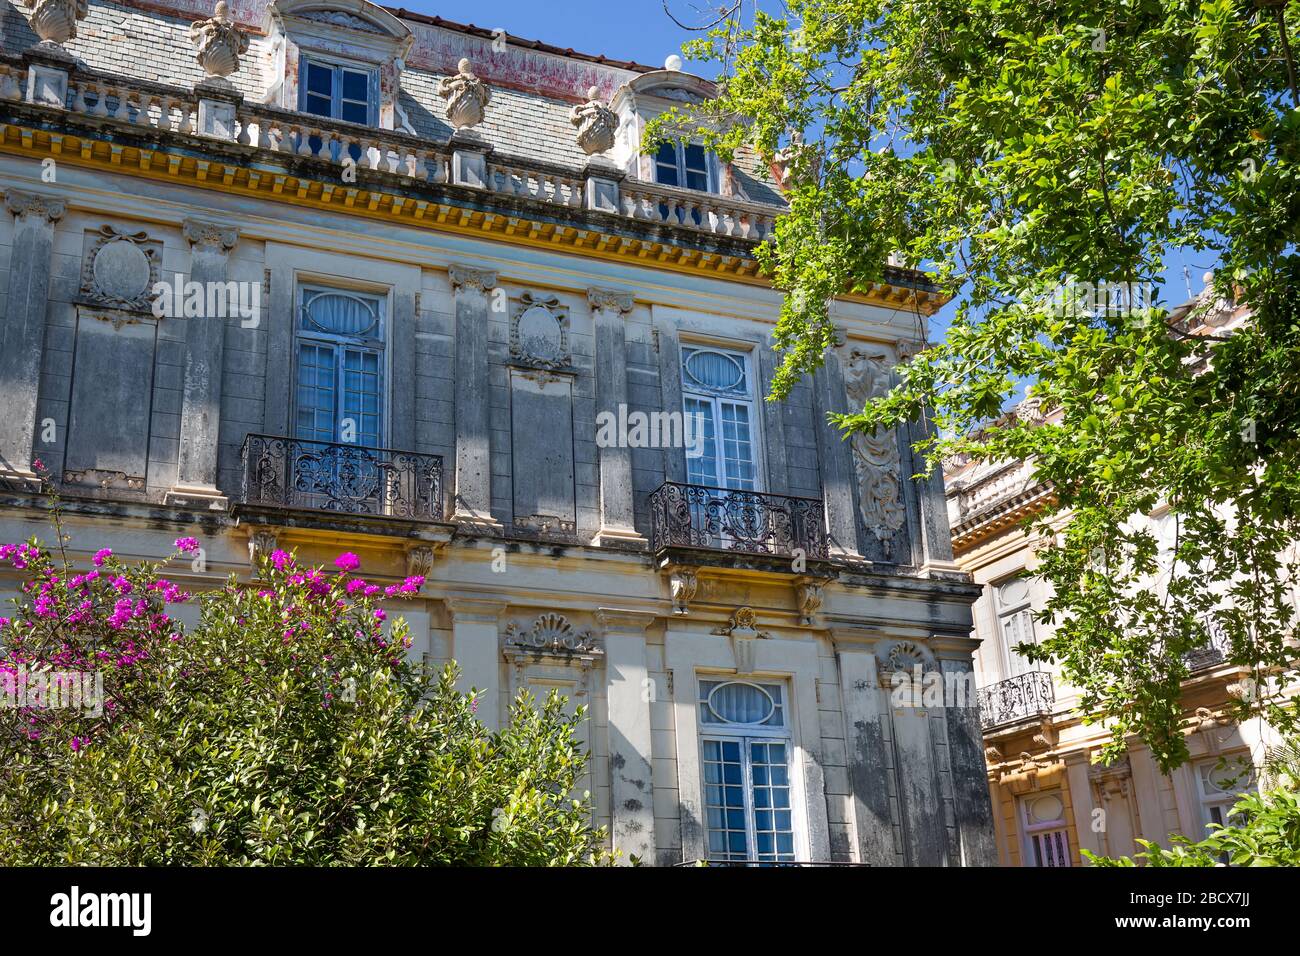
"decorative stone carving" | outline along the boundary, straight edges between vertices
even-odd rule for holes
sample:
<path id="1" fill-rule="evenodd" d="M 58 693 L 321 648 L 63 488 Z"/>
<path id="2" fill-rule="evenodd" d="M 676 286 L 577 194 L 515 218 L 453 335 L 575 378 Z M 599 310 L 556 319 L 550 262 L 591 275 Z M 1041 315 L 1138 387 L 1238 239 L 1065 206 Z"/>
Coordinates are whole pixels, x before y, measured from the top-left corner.
<path id="1" fill-rule="evenodd" d="M 474 291 L 486 292 L 497 287 L 497 272 L 458 264 L 449 266 L 449 276 L 451 284 L 454 290 L 467 289 Z"/>
<path id="2" fill-rule="evenodd" d="M 823 601 L 823 584 L 819 582 L 802 582 L 796 585 L 796 597 L 801 616 L 801 625 L 808 626 L 813 623 L 813 618 L 821 608 Z"/>
<path id="3" fill-rule="evenodd" d="M 427 578 L 431 571 L 435 553 L 432 547 L 424 545 L 420 545 L 411 548 L 406 553 L 407 576 L 422 576 Z"/>
<path id="4" fill-rule="evenodd" d="M 516 531 L 547 538 L 561 538 L 569 540 L 576 540 L 577 535 L 576 522 L 553 515 L 533 514 L 535 515 L 519 516 L 513 520 L 512 525 Z"/>
<path id="5" fill-rule="evenodd" d="M 525 292 L 512 312 L 510 328 L 510 351 L 512 360 L 547 369 L 568 369 L 572 364 L 568 335 L 569 323 L 568 311 L 555 296 L 537 295 Z"/>
<path id="6" fill-rule="evenodd" d="M 73 470 L 64 472 L 63 483 L 71 485 L 96 485 L 103 491 L 114 489 L 136 492 L 144 492 L 146 481 L 144 476 L 129 475 L 124 472 L 95 469 Z"/>
<path id="7" fill-rule="evenodd" d="M 754 670 L 756 651 L 756 641 L 760 639 L 770 639 L 771 635 L 767 632 L 758 630 L 755 612 L 749 607 L 743 607 L 734 612 L 729 623 L 713 630 L 713 635 L 726 635 L 730 638 L 738 674 L 751 674 Z"/>
<path id="8" fill-rule="evenodd" d="M 812 180 L 816 180 L 820 173 L 821 158 L 815 147 L 804 144 L 802 131 L 795 130 L 790 133 L 788 145 L 777 150 L 770 165 L 776 184 L 781 191 L 788 191 L 794 184 L 794 176 L 801 171 Z"/>
<path id="9" fill-rule="evenodd" d="M 595 639 L 589 630 L 577 631 L 564 615 L 546 612 L 537 618 L 526 632 L 512 621 L 506 628 L 506 645 L 518 648 L 563 653 L 589 654 L 597 650 Z"/>
<path id="10" fill-rule="evenodd" d="M 921 646 L 911 641 L 902 640 L 886 644 L 877 649 L 877 671 L 879 682 L 882 687 L 891 687 L 895 673 L 905 673 L 910 681 L 913 677 L 918 666 L 923 674 L 934 669 L 933 659 Z"/>
<path id="11" fill-rule="evenodd" d="M 76 25 L 78 20 L 85 19 L 88 13 L 88 0 L 27 0 L 27 5 L 35 8 L 30 19 L 31 28 L 46 43 L 61 44 L 77 37 Z"/>
<path id="12" fill-rule="evenodd" d="M 254 530 L 250 536 L 249 543 L 249 556 L 250 564 L 256 569 L 263 559 L 269 559 L 271 555 L 277 548 L 277 533 L 273 530 Z"/>
<path id="13" fill-rule="evenodd" d="M 671 573 L 670 585 L 675 614 L 684 615 L 689 613 L 689 603 L 695 598 L 698 587 L 697 568 L 678 568 Z"/>
<path id="14" fill-rule="evenodd" d="M 102 226 L 83 263 L 81 295 L 87 305 L 139 313 L 150 312 L 154 298 L 153 291 L 159 280 L 158 255 L 146 232 L 124 233 L 109 225 Z M 123 321 L 129 321 L 129 317 L 119 317 Z"/>
<path id="15" fill-rule="evenodd" d="M 65 202 L 61 199 L 46 195 L 25 192 L 11 189 L 6 191 L 5 196 L 6 208 L 21 221 L 28 218 L 38 218 L 50 222 L 55 222 L 62 218 L 66 210 Z"/>
<path id="16" fill-rule="evenodd" d="M 190 30 L 191 41 L 196 46 L 196 59 L 208 77 L 227 77 L 237 72 L 240 66 L 240 56 L 248 51 L 249 43 L 248 37 L 240 31 L 229 15 L 227 2 L 219 0 L 216 4 L 213 17 L 192 23 Z"/>
<path id="17" fill-rule="evenodd" d="M 458 75 L 441 78 L 437 88 L 438 93 L 447 100 L 446 117 L 456 130 L 473 127 L 482 122 L 491 97 L 491 91 L 472 71 L 469 59 L 463 58 L 458 62 Z"/>
<path id="18" fill-rule="evenodd" d="M 570 117 L 571 124 L 578 128 L 577 142 L 587 156 L 594 155 L 608 151 L 614 146 L 619 123 L 617 116 L 608 106 L 599 99 L 599 88 L 593 85 L 587 92 L 588 102 L 573 107 Z"/>
<path id="19" fill-rule="evenodd" d="M 383 36 L 383 31 L 369 21 L 346 11 L 328 10 L 311 10 L 309 11 L 295 11 L 295 15 L 304 20 L 342 27 L 372 34 Z"/>
<path id="20" fill-rule="evenodd" d="M 237 244 L 239 235 L 238 229 L 196 220 L 188 219 L 183 222 L 182 228 L 184 237 L 193 245 L 205 245 L 212 246 L 221 251 L 227 251 L 231 249 Z"/>
<path id="21" fill-rule="evenodd" d="M 859 511 L 865 526 L 882 542 L 890 539 L 903 525 L 906 513 L 900 476 L 901 468 L 897 437 L 892 430 L 869 432 L 855 432 L 850 441 L 859 489 Z M 890 387 L 890 373 L 885 354 L 874 354 L 855 348 L 850 351 L 844 373 L 846 390 L 853 410 L 861 410 L 870 399 L 886 394 Z"/>
<path id="22" fill-rule="evenodd" d="M 634 304 L 634 296 L 630 293 L 617 290 L 594 288 L 588 288 L 588 295 L 589 306 L 594 311 L 610 311 L 625 314 L 631 312 Z"/>

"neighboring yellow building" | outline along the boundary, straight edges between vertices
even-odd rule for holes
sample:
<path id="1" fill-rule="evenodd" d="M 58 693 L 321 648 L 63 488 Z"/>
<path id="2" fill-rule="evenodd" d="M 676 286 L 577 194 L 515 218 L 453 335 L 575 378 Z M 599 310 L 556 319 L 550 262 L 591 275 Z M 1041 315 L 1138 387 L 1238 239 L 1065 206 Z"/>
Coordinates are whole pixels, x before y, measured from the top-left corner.
<path id="1" fill-rule="evenodd" d="M 1106 767 L 1094 759 L 1109 735 L 1103 725 L 1084 726 L 1076 712 L 1077 690 L 1061 683 L 1054 667 L 1030 663 L 1012 649 L 1020 643 L 1043 641 L 1051 630 L 1033 618 L 1050 597 L 1047 584 L 1035 576 L 1035 541 L 1025 529 L 1025 521 L 1051 503 L 1051 489 L 1035 480 L 1030 461 L 983 462 L 950 461 L 944 474 L 955 560 L 984 591 L 973 609 L 976 636 L 982 641 L 975 657 L 990 790 L 1001 866 L 1077 866 L 1083 864 L 1082 849 L 1113 857 L 1142 851 L 1137 838 L 1165 845 L 1178 833 L 1199 840 L 1209 823 L 1222 823 L 1241 792 L 1257 785 L 1257 774 L 1243 772 L 1246 763 L 1257 770 L 1266 747 L 1276 744 L 1276 735 L 1259 719 L 1240 725 L 1225 717 L 1233 696 L 1245 692 L 1248 672 L 1225 661 L 1226 644 L 1216 639 L 1212 647 L 1197 655 L 1184 688 L 1185 730 L 1192 759 L 1168 775 L 1161 773 L 1147 748 L 1135 739 L 1125 759 Z M 1211 306 L 1201 328 L 1223 329 L 1243 321 L 1243 309 L 1205 301 L 1209 291 L 1174 314 L 1184 319 L 1198 303 Z M 1172 540 L 1173 525 L 1160 510 L 1150 516 L 1156 540 Z M 1033 400 L 1027 400 L 1014 411 L 1019 416 L 1042 417 Z"/>

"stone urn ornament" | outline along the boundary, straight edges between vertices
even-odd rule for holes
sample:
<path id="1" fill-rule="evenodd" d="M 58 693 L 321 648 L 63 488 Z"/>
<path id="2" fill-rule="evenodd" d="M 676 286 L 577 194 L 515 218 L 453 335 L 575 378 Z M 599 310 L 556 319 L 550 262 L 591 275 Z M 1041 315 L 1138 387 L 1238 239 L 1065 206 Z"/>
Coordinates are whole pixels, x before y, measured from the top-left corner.
<path id="1" fill-rule="evenodd" d="M 240 56 L 248 51 L 249 43 L 248 37 L 240 31 L 229 15 L 227 2 L 220 0 L 215 7 L 213 18 L 191 23 L 190 36 L 196 48 L 196 59 L 207 77 L 225 78 L 236 72 L 240 65 Z"/>
<path id="2" fill-rule="evenodd" d="M 588 102 L 573 107 L 569 121 L 577 128 L 577 142 L 586 154 L 590 156 L 608 151 L 614 145 L 619 123 L 616 114 L 605 104 L 598 99 L 598 87 L 592 86 L 587 93 Z"/>
<path id="3" fill-rule="evenodd" d="M 27 5 L 35 8 L 30 20 L 31 27 L 44 43 L 61 44 L 77 37 L 76 25 L 78 20 L 85 19 L 88 13 L 88 0 L 27 0 Z"/>
<path id="4" fill-rule="evenodd" d="M 491 96 L 490 89 L 472 72 L 470 59 L 462 58 L 458 64 L 458 75 L 442 78 L 438 85 L 438 93 L 447 100 L 446 115 L 449 122 L 457 130 L 475 126 L 482 122 Z"/>

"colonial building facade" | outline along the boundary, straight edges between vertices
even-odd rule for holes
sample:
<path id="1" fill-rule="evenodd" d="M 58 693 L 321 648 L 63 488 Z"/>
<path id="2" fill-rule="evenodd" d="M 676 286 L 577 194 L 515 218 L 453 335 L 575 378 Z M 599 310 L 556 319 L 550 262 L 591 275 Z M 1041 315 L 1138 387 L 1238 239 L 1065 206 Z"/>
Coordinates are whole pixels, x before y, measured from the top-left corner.
<path id="1" fill-rule="evenodd" d="M 1062 681 L 1056 666 L 1029 662 L 1014 648 L 1049 638 L 1052 628 L 1035 619 L 1049 599 L 1048 585 L 1035 575 L 1040 540 L 1024 527 L 1051 499 L 1053 489 L 1036 479 L 1031 461 L 977 462 L 958 460 L 947 463 L 945 481 L 956 561 L 983 590 L 974 610 L 979 701 L 1000 865 L 1009 866 L 1078 866 L 1085 862 L 1081 849 L 1105 856 L 1130 856 L 1142 850 L 1138 838 L 1167 846 L 1174 834 L 1201 840 L 1211 823 L 1226 824 L 1231 807 L 1242 793 L 1259 785 L 1258 774 L 1266 749 L 1280 742 L 1270 727 L 1258 719 L 1239 724 L 1227 715 L 1234 698 L 1249 692 L 1251 673 L 1228 662 L 1229 644 L 1211 629 L 1212 644 L 1189 659 L 1190 674 L 1184 686 L 1185 733 L 1192 760 L 1164 775 L 1145 746 L 1133 740 L 1124 759 L 1108 765 L 1097 762 L 1099 749 L 1110 737 L 1104 724 L 1084 725 L 1077 710 L 1078 691 Z M 1245 321 L 1245 310 L 1229 302 L 1217 301 L 1207 292 L 1176 310 L 1172 317 L 1189 334 L 1222 333 Z M 1160 546 L 1170 549 L 1176 532 L 1171 515 L 1163 507 L 1151 514 L 1149 528 Z M 1033 422 L 1051 419 L 1029 398 L 1012 413 Z"/>
<path id="2" fill-rule="evenodd" d="M 746 154 L 725 165 L 693 143 L 642 150 L 645 123 L 672 104 L 712 95 L 707 81 L 350 0 L 202 0 L 3 0 L 0 70 L 0 317 L 0 538 L 50 537 L 40 479 L 59 492 L 76 561 L 107 545 L 123 557 L 159 558 L 182 533 L 203 544 L 186 586 L 251 578 L 253 557 L 278 546 L 319 564 L 349 549 L 372 578 L 427 575 L 419 600 L 393 607 L 410 622 L 415 655 L 432 667 L 455 659 L 486 723 L 500 725 L 517 690 L 558 691 L 590 710 L 583 726 L 596 819 L 625 858 L 667 865 L 691 861 L 947 865 L 992 863 L 996 856 L 979 721 L 972 702 L 920 708 L 891 694 L 892 674 L 915 670 L 960 680 L 972 671 L 971 603 L 980 593 L 953 564 L 941 484 L 912 480 L 911 429 L 843 441 L 825 419 L 888 387 L 894 366 L 924 342 L 925 319 L 941 302 L 921 274 L 892 268 L 884 284 L 833 304 L 844 344 L 781 404 L 764 401 L 778 359 L 769 344 L 782 299 L 759 274 L 753 253 L 781 213 L 780 175 Z"/>

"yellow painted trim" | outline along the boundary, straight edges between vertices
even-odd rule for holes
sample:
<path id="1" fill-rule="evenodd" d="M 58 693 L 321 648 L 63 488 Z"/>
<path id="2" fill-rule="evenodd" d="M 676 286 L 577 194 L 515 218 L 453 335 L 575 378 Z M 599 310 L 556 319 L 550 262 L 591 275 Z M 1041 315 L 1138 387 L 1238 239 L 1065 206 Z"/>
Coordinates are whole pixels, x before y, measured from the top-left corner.
<path id="1" fill-rule="evenodd" d="M 447 202 L 413 199 L 359 185 L 327 183 L 271 169 L 258 169 L 88 138 L 7 124 L 1 127 L 0 152 L 40 159 L 52 157 L 75 166 L 100 169 L 154 181 L 185 182 L 198 188 L 289 203 L 296 206 L 349 213 L 464 236 L 493 236 L 509 244 L 579 254 L 589 258 L 625 262 L 683 274 L 717 277 L 770 289 L 773 284 L 759 273 L 758 263 L 751 257 L 709 253 L 654 241 L 608 235 L 596 229 L 545 223 L 509 214 L 466 209 Z M 928 317 L 947 300 L 934 293 L 880 283 L 871 293 L 847 293 L 839 300 L 896 309 L 915 306 Z"/>

